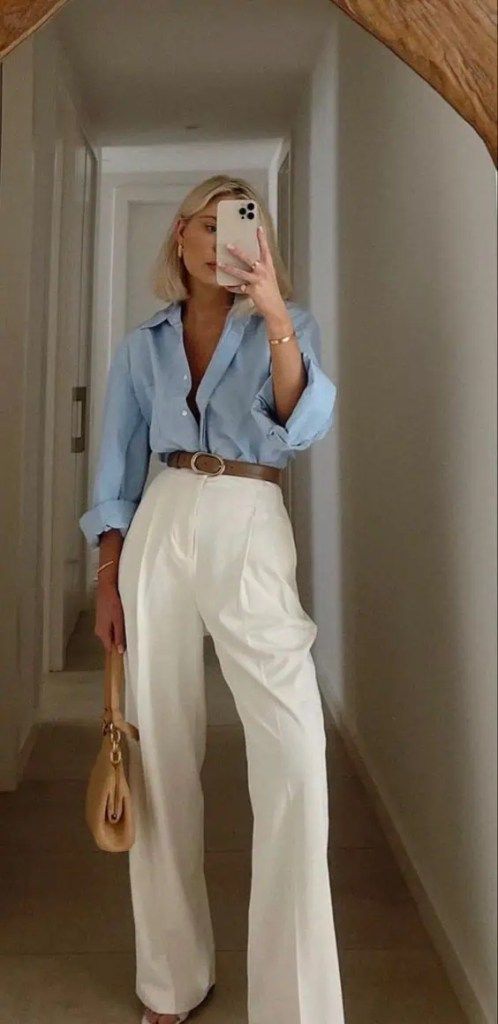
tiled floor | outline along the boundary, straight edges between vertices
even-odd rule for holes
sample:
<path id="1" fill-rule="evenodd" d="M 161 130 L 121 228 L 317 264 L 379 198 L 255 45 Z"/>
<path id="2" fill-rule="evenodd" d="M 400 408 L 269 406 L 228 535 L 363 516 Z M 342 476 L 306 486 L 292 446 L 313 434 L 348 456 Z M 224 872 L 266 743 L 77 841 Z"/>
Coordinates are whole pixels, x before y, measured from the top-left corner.
<path id="1" fill-rule="evenodd" d="M 0 917 L 0 1024 L 139 1024 L 141 1005 L 134 993 L 133 923 L 129 897 L 127 856 L 105 854 L 95 848 L 82 817 L 86 779 L 100 739 L 98 721 L 101 705 L 103 655 L 88 617 L 82 616 L 70 645 L 67 671 L 51 676 L 44 684 L 39 737 L 18 792 L 0 794 L 0 869 L 2 906 Z M 346 753 L 335 728 L 327 724 L 331 817 L 330 872 L 348 1024 L 465 1024 L 465 1020 Z M 206 823 L 206 872 L 217 944 L 217 986 L 204 1007 L 191 1020 L 204 1024 L 246 1024 L 246 950 L 252 816 L 248 795 L 243 734 L 230 692 L 221 676 L 210 638 L 206 638 L 206 674 L 209 721 L 207 754 L 203 769 Z"/>

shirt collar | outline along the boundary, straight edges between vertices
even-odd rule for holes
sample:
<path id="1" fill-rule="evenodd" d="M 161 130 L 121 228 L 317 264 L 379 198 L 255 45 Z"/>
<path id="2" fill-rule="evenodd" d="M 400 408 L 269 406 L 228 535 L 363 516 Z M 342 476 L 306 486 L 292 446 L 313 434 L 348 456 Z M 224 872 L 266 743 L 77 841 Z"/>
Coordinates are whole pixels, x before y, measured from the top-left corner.
<path id="1" fill-rule="evenodd" d="M 166 321 L 172 324 L 177 324 L 181 322 L 181 306 L 179 301 L 173 301 L 164 308 L 158 311 L 150 318 L 140 325 L 140 329 L 143 329 L 156 326 Z"/>

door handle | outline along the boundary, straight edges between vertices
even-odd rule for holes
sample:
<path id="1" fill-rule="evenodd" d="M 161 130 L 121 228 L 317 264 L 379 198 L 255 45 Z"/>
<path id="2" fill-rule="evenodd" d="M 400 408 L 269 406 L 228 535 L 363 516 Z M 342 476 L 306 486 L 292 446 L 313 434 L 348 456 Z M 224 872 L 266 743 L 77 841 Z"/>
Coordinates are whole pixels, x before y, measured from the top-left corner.
<path id="1" fill-rule="evenodd" d="M 86 416 L 87 386 L 76 386 L 72 388 L 72 427 L 73 431 L 71 439 L 71 452 L 81 452 L 85 451 L 86 445 Z M 75 419 L 78 415 L 77 425 L 75 430 Z"/>

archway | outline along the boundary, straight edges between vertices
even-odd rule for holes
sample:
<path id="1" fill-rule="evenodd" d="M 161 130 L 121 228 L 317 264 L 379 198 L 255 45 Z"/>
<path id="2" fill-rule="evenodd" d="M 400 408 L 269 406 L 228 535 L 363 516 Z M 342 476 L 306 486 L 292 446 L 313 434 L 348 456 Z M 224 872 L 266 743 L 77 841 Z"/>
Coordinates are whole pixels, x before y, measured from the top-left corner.
<path id="1" fill-rule="evenodd" d="M 420 0 L 417 5 L 404 4 L 397 0 L 330 0 L 336 6 L 390 49 L 436 90 L 476 131 L 484 142 L 495 164 L 498 163 L 496 54 L 497 38 L 497 14 L 495 0 Z M 68 0 L 0 0 L 0 59 L 61 9 Z"/>

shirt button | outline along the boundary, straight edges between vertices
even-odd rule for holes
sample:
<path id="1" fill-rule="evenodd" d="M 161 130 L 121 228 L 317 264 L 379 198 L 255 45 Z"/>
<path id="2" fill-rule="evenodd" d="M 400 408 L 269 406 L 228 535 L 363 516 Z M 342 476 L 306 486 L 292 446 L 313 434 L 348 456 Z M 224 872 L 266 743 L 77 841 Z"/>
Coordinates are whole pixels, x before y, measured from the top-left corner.
<path id="1" fill-rule="evenodd" d="M 185 416 L 186 416 L 188 412 L 185 408 L 183 411 L 182 409 L 182 415 Z"/>
<path id="2" fill-rule="evenodd" d="M 188 380 L 188 376 L 186 373 L 183 378 L 184 380 Z"/>

